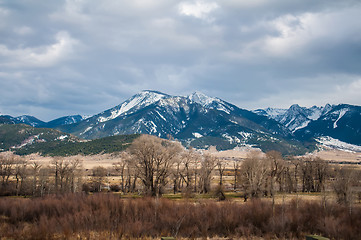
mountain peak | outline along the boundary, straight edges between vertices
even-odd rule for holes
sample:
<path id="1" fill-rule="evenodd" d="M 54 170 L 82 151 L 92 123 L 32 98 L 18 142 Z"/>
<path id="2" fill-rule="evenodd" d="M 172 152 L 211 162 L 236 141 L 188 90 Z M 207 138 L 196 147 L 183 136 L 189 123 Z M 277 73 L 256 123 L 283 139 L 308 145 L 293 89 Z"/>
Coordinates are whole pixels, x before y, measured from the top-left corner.
<path id="1" fill-rule="evenodd" d="M 100 122 L 104 122 L 115 119 L 116 118 L 122 115 L 126 115 L 145 107 L 150 105 L 162 99 L 170 97 L 169 95 L 157 91 L 149 90 L 144 90 L 137 94 L 136 94 L 121 104 L 113 108 L 106 111 L 101 114 L 103 116 L 99 116 L 98 121 Z"/>
<path id="2" fill-rule="evenodd" d="M 303 108 L 298 105 L 299 104 L 294 104 L 292 105 L 291 105 L 289 109 L 292 110 L 299 110 Z"/>
<path id="3" fill-rule="evenodd" d="M 210 97 L 201 92 L 197 91 L 194 92 L 188 96 L 188 100 L 189 99 L 194 102 L 201 104 L 202 106 L 206 106 L 214 102 L 215 101 L 217 101 L 217 98 Z"/>
<path id="4" fill-rule="evenodd" d="M 153 90 L 143 90 L 137 94 L 152 94 L 159 95 L 170 96 L 167 94 L 163 93 L 159 91 Z"/>

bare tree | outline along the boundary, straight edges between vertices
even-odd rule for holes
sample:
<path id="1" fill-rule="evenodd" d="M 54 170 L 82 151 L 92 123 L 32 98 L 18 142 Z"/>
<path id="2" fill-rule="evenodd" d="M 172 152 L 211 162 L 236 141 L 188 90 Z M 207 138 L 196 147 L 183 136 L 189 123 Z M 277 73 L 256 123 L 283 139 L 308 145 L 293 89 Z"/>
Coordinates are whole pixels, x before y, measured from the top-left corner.
<path id="1" fill-rule="evenodd" d="M 217 158 L 216 163 L 217 168 L 219 176 L 219 186 L 222 186 L 223 184 L 223 178 L 224 172 L 226 168 L 226 164 L 223 162 L 221 158 Z"/>
<path id="2" fill-rule="evenodd" d="M 16 195 L 18 195 L 23 192 L 23 189 L 24 181 L 27 176 L 27 170 L 28 162 L 24 159 L 19 159 L 15 161 L 15 164 L 14 173 L 16 180 Z M 20 182 L 20 187 L 19 185 Z"/>
<path id="3" fill-rule="evenodd" d="M 2 188 L 5 188 L 9 183 L 9 179 L 12 174 L 13 174 L 14 170 L 14 168 L 17 156 L 15 155 L 11 152 L 5 152 L 0 154 L 0 168 L 1 184 Z"/>
<path id="4" fill-rule="evenodd" d="M 181 159 L 180 175 L 182 179 L 182 180 L 186 185 L 186 192 L 190 193 L 192 190 L 194 184 L 194 190 L 196 193 L 197 189 L 197 170 L 198 162 L 200 158 L 199 154 L 195 152 L 193 148 L 190 148 L 182 154 Z"/>
<path id="5" fill-rule="evenodd" d="M 81 164 L 79 159 L 68 159 L 61 157 L 55 157 L 51 163 L 53 172 L 54 172 L 54 179 L 55 193 L 59 193 L 74 192 L 77 187 L 75 180 L 78 175 L 78 181 L 80 178 L 80 170 Z"/>
<path id="6" fill-rule="evenodd" d="M 284 170 L 284 161 L 282 157 L 281 153 L 280 153 L 276 151 L 270 151 L 266 153 L 266 159 L 268 162 L 269 172 L 269 176 L 266 189 L 269 194 L 270 194 L 272 198 L 274 198 L 275 184 L 278 177 L 279 180 Z"/>
<path id="7" fill-rule="evenodd" d="M 321 159 L 317 157 L 314 161 L 315 171 L 315 180 L 316 178 L 315 190 L 316 192 L 320 192 L 324 190 L 325 181 L 329 175 L 329 166 L 328 162 Z"/>
<path id="8" fill-rule="evenodd" d="M 294 192 L 298 192 L 298 186 L 299 174 L 299 170 L 300 162 L 299 160 L 294 158 L 290 158 L 289 161 L 290 163 L 293 167 L 293 179 L 294 185 L 292 186 L 294 186 L 293 190 Z"/>
<path id="9" fill-rule="evenodd" d="M 337 200 L 338 203 L 347 205 L 351 206 L 353 198 L 353 191 L 352 187 L 354 183 L 355 183 L 357 178 L 356 171 L 350 168 L 338 168 L 340 169 L 336 169 L 336 175 L 332 185 L 333 189 L 336 194 Z"/>
<path id="10" fill-rule="evenodd" d="M 171 167 L 173 167 L 175 159 L 177 158 L 180 153 L 182 149 L 181 145 L 179 143 L 158 138 L 153 136 L 147 135 L 142 135 L 134 141 L 128 149 L 129 153 L 133 156 L 133 160 L 139 176 L 145 188 L 146 195 L 157 196 L 162 195 L 162 188 L 166 185 L 168 176 L 169 176 Z"/>
<path id="11" fill-rule="evenodd" d="M 201 163 L 199 176 L 199 180 L 200 188 L 201 193 L 206 193 L 210 192 L 211 188 L 211 184 L 212 174 L 213 171 L 216 166 L 216 160 L 217 160 L 214 156 L 207 154 L 206 153 L 201 161 Z"/>
<path id="12" fill-rule="evenodd" d="M 69 190 L 67 191 L 73 192 L 71 193 L 77 192 L 82 184 L 82 180 L 83 172 L 82 165 L 81 161 L 77 158 L 76 158 L 69 161 L 69 165 L 66 178 L 66 185 Z"/>
<path id="13" fill-rule="evenodd" d="M 108 171 L 105 167 L 99 166 L 95 167 L 94 167 L 92 171 L 93 173 L 92 172 L 93 191 L 98 192 L 100 192 L 102 189 L 102 185 L 106 176 L 108 175 Z"/>
<path id="14" fill-rule="evenodd" d="M 32 161 L 30 165 L 30 171 L 33 178 L 32 189 L 32 195 L 35 196 L 36 194 L 37 187 L 39 174 L 40 170 L 43 167 L 38 162 L 34 161 Z M 40 190 L 41 188 L 40 195 L 43 196 L 43 191 L 42 193 L 43 188 L 43 184 L 40 184 Z"/>
<path id="15" fill-rule="evenodd" d="M 121 152 L 121 153 L 116 155 L 117 161 L 116 163 L 113 163 L 113 167 L 116 172 L 119 173 L 121 179 L 120 184 L 120 188 L 123 193 L 125 192 L 126 179 L 126 168 L 129 168 L 128 163 L 130 156 L 127 152 Z"/>
<path id="16" fill-rule="evenodd" d="M 309 158 L 302 158 L 299 164 L 301 174 L 302 182 L 302 191 L 305 192 L 321 192 L 324 188 L 325 181 L 329 173 L 329 166 L 327 162 L 317 157 L 315 158 L 307 157 Z"/>
<path id="17" fill-rule="evenodd" d="M 234 177 L 233 190 L 236 191 L 238 187 L 238 183 L 239 167 L 239 163 L 238 159 L 236 159 L 233 161 L 233 165 Z"/>
<path id="18" fill-rule="evenodd" d="M 250 153 L 244 161 L 241 166 L 240 173 L 240 181 L 244 192 L 245 202 L 249 196 L 254 197 L 259 197 L 265 189 L 266 182 L 269 172 L 268 162 L 261 156 L 259 152 L 254 152 Z"/>
<path id="19" fill-rule="evenodd" d="M 314 169 L 312 165 L 312 161 L 311 158 L 303 158 L 300 162 L 300 168 L 302 183 L 302 192 L 313 192 L 315 191 L 314 180 L 313 175 L 314 177 Z"/>
<path id="20" fill-rule="evenodd" d="M 52 168 L 46 166 L 38 165 L 39 167 L 37 171 L 38 171 L 38 175 L 34 175 L 34 179 L 35 189 L 35 194 L 42 196 L 55 192 L 55 186 L 51 178 L 52 174 L 54 173 Z M 33 169 L 35 173 L 36 171 L 36 167 L 34 164 Z"/>

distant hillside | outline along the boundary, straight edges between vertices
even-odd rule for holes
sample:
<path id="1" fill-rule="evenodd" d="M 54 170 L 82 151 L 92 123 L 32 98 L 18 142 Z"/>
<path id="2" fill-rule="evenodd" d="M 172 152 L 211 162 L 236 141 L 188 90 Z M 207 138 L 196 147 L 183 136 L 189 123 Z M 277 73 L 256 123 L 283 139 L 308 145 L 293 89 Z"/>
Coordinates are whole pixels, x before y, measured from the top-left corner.
<path id="1" fill-rule="evenodd" d="M 36 145 L 40 143 L 47 143 L 52 142 L 59 143 L 70 142 L 74 142 L 79 141 L 79 138 L 59 131 L 54 129 L 39 128 L 35 128 L 31 126 L 24 124 L 0 124 L 0 150 L 5 151 L 11 149 L 15 150 L 19 149 L 26 148 L 32 145 Z"/>
<path id="2" fill-rule="evenodd" d="M 48 122 L 44 122 L 33 116 L 23 115 L 24 116 L 14 117 L 7 115 L 0 115 L 0 124 L 26 124 L 34 127 L 45 128 L 55 128 L 59 126 L 77 123 L 85 119 L 83 116 L 79 115 L 66 116 L 58 118 Z"/>
<path id="3" fill-rule="evenodd" d="M 80 154 L 85 155 L 90 155 L 102 153 L 110 153 L 120 151 L 122 151 L 127 148 L 132 141 L 140 135 L 123 135 L 87 141 L 82 140 L 72 135 L 61 132 L 57 130 L 44 128 L 36 128 L 23 124 L 0 124 L 0 151 L 4 151 L 11 150 L 20 155 L 24 155 L 34 153 L 39 153 L 43 155 L 58 156 L 68 156 Z"/>

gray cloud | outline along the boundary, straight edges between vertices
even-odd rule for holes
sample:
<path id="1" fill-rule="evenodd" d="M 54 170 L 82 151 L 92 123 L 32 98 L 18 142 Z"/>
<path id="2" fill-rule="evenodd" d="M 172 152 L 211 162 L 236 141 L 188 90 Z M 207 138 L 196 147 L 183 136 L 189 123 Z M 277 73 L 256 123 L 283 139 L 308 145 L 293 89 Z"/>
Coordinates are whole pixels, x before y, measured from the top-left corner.
<path id="1" fill-rule="evenodd" d="M 361 4 L 357 1 L 311 1 L 261 0 L 249 1 L 227 0 L 200 0 L 178 1 L 173 0 L 97 1 L 93 0 L 83 1 L 68 0 L 64 1 L 10 1 L 0 0 L 0 113 L 13 115 L 30 114 L 46 120 L 70 114 L 95 114 L 120 103 L 132 95 L 144 89 L 153 89 L 176 95 L 187 94 L 197 90 L 222 98 L 244 108 L 277 107 L 287 107 L 294 103 L 307 106 L 329 103 L 347 103 L 361 105 L 359 94 L 361 90 L 361 33 L 360 18 Z"/>

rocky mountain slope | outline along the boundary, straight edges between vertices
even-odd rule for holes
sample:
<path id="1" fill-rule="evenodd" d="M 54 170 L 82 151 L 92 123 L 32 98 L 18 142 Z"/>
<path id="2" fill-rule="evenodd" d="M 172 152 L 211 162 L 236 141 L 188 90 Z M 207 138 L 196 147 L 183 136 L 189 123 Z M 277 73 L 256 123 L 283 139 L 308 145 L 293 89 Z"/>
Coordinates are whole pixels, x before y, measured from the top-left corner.
<path id="1" fill-rule="evenodd" d="M 182 141 L 185 145 L 189 145 L 197 147 L 207 147 L 211 145 L 215 145 L 220 149 L 227 149 L 242 145 L 250 145 L 261 148 L 266 151 L 272 149 L 276 149 L 283 152 L 304 151 L 305 149 L 301 144 L 293 139 L 289 130 L 274 120 L 237 107 L 220 99 L 209 97 L 203 94 L 196 92 L 188 96 L 174 96 L 154 91 L 142 91 L 119 105 L 75 124 L 65 125 L 59 127 L 60 130 L 71 133 L 79 137 L 87 139 L 92 139 L 122 134 L 130 134 L 135 133 L 150 134 L 165 138 L 172 137 Z"/>
<path id="2" fill-rule="evenodd" d="M 344 104 L 332 105 L 327 104 L 323 107 L 316 107 L 316 106 L 309 108 L 301 107 L 298 105 L 293 105 L 288 109 L 271 109 L 271 108 L 255 110 L 254 112 L 258 114 L 275 120 L 282 124 L 290 130 L 296 138 L 302 141 L 313 139 L 319 140 L 322 137 L 330 137 L 349 144 L 361 145 L 361 107 L 357 106 Z"/>

